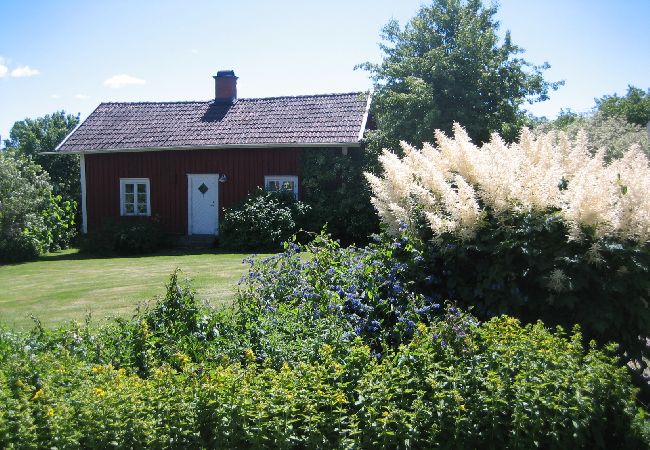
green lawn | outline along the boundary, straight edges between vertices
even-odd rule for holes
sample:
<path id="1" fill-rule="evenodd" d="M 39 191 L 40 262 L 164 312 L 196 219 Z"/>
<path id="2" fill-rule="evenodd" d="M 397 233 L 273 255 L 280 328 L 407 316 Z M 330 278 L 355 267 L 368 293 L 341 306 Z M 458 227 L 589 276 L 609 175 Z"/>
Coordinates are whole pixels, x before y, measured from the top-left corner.
<path id="1" fill-rule="evenodd" d="M 193 253 L 174 251 L 149 256 L 98 258 L 85 256 L 72 249 L 44 256 L 33 262 L 0 266 L 0 323 L 16 329 L 26 329 L 33 323 L 28 315 L 35 314 L 47 327 L 69 320 L 83 320 L 89 311 L 94 321 L 101 320 L 112 315 L 129 315 L 138 303 L 164 293 L 164 286 L 173 270 L 178 267 L 183 271 L 183 277 L 190 278 L 199 298 L 207 300 L 213 306 L 231 303 L 235 293 L 237 282 L 247 269 L 241 260 L 246 256 L 239 254 Z"/>

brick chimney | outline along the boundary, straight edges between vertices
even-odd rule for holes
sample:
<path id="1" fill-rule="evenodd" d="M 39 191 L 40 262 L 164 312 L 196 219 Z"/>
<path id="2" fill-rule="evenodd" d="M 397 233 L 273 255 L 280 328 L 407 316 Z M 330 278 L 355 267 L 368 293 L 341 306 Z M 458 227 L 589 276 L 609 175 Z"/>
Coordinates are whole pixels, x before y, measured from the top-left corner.
<path id="1" fill-rule="evenodd" d="M 237 77 L 235 75 L 233 70 L 219 70 L 214 78 L 215 80 L 215 101 L 225 103 L 235 103 L 237 99 Z"/>

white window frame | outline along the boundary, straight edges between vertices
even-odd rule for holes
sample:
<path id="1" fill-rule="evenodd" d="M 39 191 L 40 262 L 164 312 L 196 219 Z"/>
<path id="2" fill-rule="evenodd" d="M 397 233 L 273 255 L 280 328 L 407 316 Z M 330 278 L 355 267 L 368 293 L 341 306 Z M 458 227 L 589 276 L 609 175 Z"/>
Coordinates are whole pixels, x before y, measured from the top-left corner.
<path id="1" fill-rule="evenodd" d="M 264 178 L 264 190 L 267 191 L 267 187 L 270 181 L 278 181 L 281 185 L 287 181 L 292 181 L 294 186 L 293 193 L 295 198 L 298 199 L 298 176 L 294 175 L 266 175 Z"/>
<path id="2" fill-rule="evenodd" d="M 120 216 L 151 216 L 150 186 L 150 182 L 149 178 L 120 178 Z M 146 203 L 147 209 L 146 213 L 137 213 L 137 184 L 146 184 Z M 135 198 L 134 209 L 134 213 L 126 213 L 125 206 L 125 186 L 128 184 L 134 184 L 134 194 Z"/>

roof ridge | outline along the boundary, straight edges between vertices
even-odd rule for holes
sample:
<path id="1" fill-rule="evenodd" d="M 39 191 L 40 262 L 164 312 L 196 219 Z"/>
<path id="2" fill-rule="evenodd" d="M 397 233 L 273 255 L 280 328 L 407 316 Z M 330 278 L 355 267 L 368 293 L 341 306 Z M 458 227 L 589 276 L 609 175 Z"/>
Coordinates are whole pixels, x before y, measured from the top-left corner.
<path id="1" fill-rule="evenodd" d="M 261 97 L 239 98 L 236 102 L 245 101 L 276 100 L 281 99 L 297 99 L 306 98 L 329 97 L 334 97 L 366 94 L 368 91 L 351 91 L 353 92 L 337 93 L 311 94 L 299 95 L 274 96 L 272 97 Z M 170 101 L 146 101 L 124 102 L 117 102 L 111 101 L 105 102 L 101 102 L 100 105 L 162 105 L 185 104 L 202 104 L 215 102 L 212 98 L 211 100 L 192 100 Z"/>
<path id="2" fill-rule="evenodd" d="M 354 95 L 358 95 L 366 93 L 368 91 L 352 91 L 354 92 L 336 93 L 310 94 L 298 95 L 275 96 L 271 97 L 264 97 L 242 98 L 238 99 L 238 101 L 253 100 L 269 100 L 291 98 L 302 98 L 325 97 L 343 96 Z"/>

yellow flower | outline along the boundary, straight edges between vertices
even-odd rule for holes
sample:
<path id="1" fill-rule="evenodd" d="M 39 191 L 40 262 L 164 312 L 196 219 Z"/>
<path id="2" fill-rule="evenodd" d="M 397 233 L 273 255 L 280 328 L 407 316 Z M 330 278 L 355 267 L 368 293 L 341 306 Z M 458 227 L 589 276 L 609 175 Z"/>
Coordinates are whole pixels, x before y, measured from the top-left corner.
<path id="1" fill-rule="evenodd" d="M 252 349 L 249 348 L 244 351 L 244 355 L 246 359 L 250 362 L 256 361 L 255 360 L 255 354 Z"/>
<path id="2" fill-rule="evenodd" d="M 54 409 L 50 407 L 51 408 L 48 408 L 46 413 L 47 417 L 51 417 L 54 416 Z"/>
<path id="3" fill-rule="evenodd" d="M 191 358 L 185 354 L 181 352 L 177 352 L 174 356 L 175 356 L 180 365 L 183 366 L 187 365 L 191 360 Z"/>
<path id="4" fill-rule="evenodd" d="M 427 327 L 425 323 L 419 322 L 417 326 L 419 332 L 421 333 L 425 333 L 427 331 Z"/>
<path id="5" fill-rule="evenodd" d="M 94 392 L 97 397 L 102 397 L 106 395 L 106 391 L 104 389 L 100 388 L 95 388 Z"/>
<path id="6" fill-rule="evenodd" d="M 30 399 L 33 401 L 35 401 L 43 395 L 44 393 L 43 389 L 38 389 L 34 394 L 32 398 Z"/>

